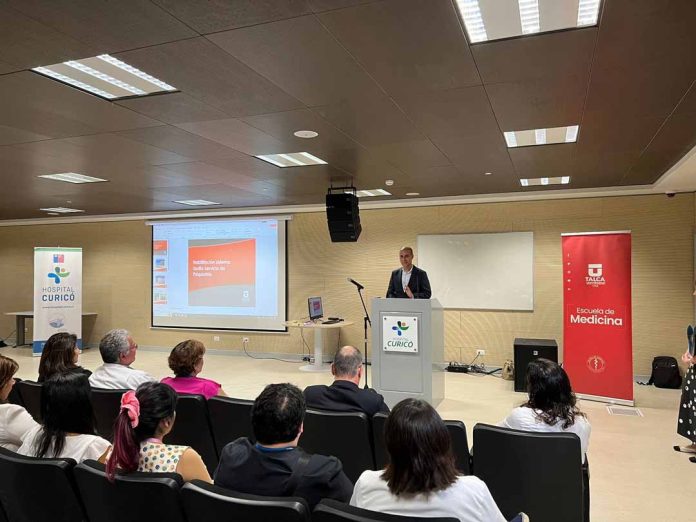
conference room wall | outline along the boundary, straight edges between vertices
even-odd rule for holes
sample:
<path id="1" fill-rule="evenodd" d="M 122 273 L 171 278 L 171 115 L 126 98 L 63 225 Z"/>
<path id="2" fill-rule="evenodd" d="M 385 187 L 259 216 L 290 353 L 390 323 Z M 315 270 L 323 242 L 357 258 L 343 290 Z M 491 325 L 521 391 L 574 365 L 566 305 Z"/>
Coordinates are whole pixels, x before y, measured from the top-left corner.
<path id="1" fill-rule="evenodd" d="M 480 347 L 486 350 L 485 363 L 498 365 L 511 356 L 514 337 L 554 338 L 562 345 L 562 277 L 560 233 L 625 229 L 633 231 L 633 308 L 634 372 L 648 374 L 652 357 L 663 354 L 677 355 L 683 351 L 685 326 L 692 321 L 693 233 L 696 222 L 694 194 L 681 194 L 669 199 L 662 195 L 361 210 L 363 232 L 358 243 L 330 243 L 324 213 L 297 213 L 288 224 L 289 294 L 289 318 L 307 316 L 306 298 L 313 295 L 323 295 L 326 315 L 339 315 L 356 323 L 341 330 L 340 342 L 333 331 L 326 340 L 331 349 L 339 343 L 362 344 L 362 311 L 355 287 L 345 280 L 350 276 L 366 285 L 366 297 L 384 296 L 390 271 L 398 266 L 398 249 L 403 245 L 415 245 L 417 234 L 534 231 L 535 312 L 508 312 L 447 310 L 445 314 L 446 359 L 469 362 Z M 304 345 L 296 328 L 288 334 L 273 334 L 150 329 L 150 228 L 141 221 L 89 223 L 0 227 L 0 283 L 3 289 L 0 320 L 0 335 L 7 336 L 14 328 L 14 320 L 3 313 L 32 309 L 33 246 L 83 247 L 84 251 L 84 310 L 99 313 L 95 322 L 85 321 L 84 340 L 95 345 L 103 332 L 116 326 L 130 329 L 140 346 L 169 348 L 185 337 L 199 338 L 211 349 L 240 350 L 242 336 L 249 336 L 251 352 L 301 353 Z M 312 336 L 305 334 L 307 345 L 312 346 Z"/>

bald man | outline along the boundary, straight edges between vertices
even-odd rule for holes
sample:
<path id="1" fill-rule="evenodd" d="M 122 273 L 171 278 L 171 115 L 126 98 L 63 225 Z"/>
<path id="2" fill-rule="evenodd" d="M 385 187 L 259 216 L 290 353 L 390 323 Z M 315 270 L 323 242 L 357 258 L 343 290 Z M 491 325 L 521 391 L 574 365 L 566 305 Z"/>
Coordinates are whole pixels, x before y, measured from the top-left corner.
<path id="1" fill-rule="evenodd" d="M 389 413 L 389 409 L 382 396 L 371 389 L 364 389 L 359 386 L 363 370 L 363 358 L 361 352 L 354 347 L 348 345 L 339 349 L 335 355 L 330 369 L 335 380 L 331 386 L 317 385 L 307 387 L 304 391 L 305 400 L 308 408 L 318 409 L 327 411 L 350 412 L 364 412 L 370 417 L 379 412 Z"/>

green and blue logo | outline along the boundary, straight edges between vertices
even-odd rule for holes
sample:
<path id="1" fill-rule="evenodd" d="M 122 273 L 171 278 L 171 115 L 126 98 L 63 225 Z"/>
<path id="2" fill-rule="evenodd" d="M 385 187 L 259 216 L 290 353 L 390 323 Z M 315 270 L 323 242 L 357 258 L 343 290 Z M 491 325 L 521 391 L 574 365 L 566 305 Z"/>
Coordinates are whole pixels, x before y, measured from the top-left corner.
<path id="1" fill-rule="evenodd" d="M 53 279 L 56 284 L 60 284 L 61 280 L 69 276 L 70 272 L 65 271 L 65 270 L 58 266 L 56 266 L 53 272 L 48 273 L 47 277 Z"/>
<path id="2" fill-rule="evenodd" d="M 397 321 L 397 325 L 392 327 L 392 330 L 396 331 L 397 335 L 400 336 L 402 335 L 402 332 L 408 330 L 409 326 L 407 326 L 405 322 L 399 321 Z"/>

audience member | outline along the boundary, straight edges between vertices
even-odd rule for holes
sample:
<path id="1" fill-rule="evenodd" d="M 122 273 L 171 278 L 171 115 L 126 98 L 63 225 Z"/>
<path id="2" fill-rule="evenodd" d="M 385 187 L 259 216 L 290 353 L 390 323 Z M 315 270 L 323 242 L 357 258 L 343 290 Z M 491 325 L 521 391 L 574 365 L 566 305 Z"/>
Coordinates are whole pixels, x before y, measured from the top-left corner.
<path id="1" fill-rule="evenodd" d="M 124 329 L 115 329 L 108 332 L 101 340 L 99 346 L 100 353 L 104 364 L 96 369 L 90 377 L 90 383 L 92 387 L 110 389 L 134 389 L 146 382 L 155 381 L 154 377 L 143 371 L 134 369 L 129 366 L 135 361 L 138 346 L 128 331 Z"/>
<path id="2" fill-rule="evenodd" d="M 499 425 L 504 427 L 527 431 L 542 432 L 568 432 L 575 433 L 580 438 L 581 450 L 581 458 L 584 460 L 588 447 L 591 427 L 585 416 L 576 405 L 576 397 L 571 388 L 570 381 L 566 372 L 560 365 L 547 359 L 540 358 L 528 363 L 526 375 L 527 387 L 529 398 L 527 402 L 513 410 Z"/>
<path id="3" fill-rule="evenodd" d="M 385 422 L 385 444 L 389 457 L 389 463 L 384 471 L 364 471 L 356 483 L 350 503 L 355 506 L 375 511 L 411 517 L 454 517 L 464 522 L 505 522 L 504 518 L 483 481 L 476 477 L 459 475 L 451 448 L 451 439 L 445 424 L 433 407 L 425 401 L 414 399 L 405 399 L 396 405 Z"/>
<path id="4" fill-rule="evenodd" d="M 39 371 L 38 382 L 44 382 L 55 374 L 58 374 L 71 372 L 84 374 L 89 377 L 92 372 L 78 365 L 79 349 L 77 345 L 77 335 L 66 333 L 61 333 L 52 334 L 44 345 L 39 364 Z"/>
<path id="5" fill-rule="evenodd" d="M 65 373 L 54 375 L 43 383 L 41 393 L 41 407 L 42 425 L 34 428 L 28 432 L 17 452 L 24 455 L 51 458 L 70 458 L 80 462 L 87 459 L 103 460 L 110 445 L 108 441 L 95 434 L 95 423 L 91 400 L 91 389 L 86 375 L 78 373 Z"/>
<path id="6" fill-rule="evenodd" d="M 213 482 L 199 454 L 193 449 L 187 446 L 171 445 L 166 444 L 161 441 L 171 430 L 174 424 L 177 398 L 176 392 L 168 385 L 149 381 L 139 386 L 136 391 L 129 391 L 123 394 L 119 414 L 114 424 L 114 441 L 113 448 L 107 459 L 106 470 L 108 477 L 112 480 L 117 472 L 129 473 L 134 471 L 149 472 L 177 472 L 186 481 L 198 479 L 208 482 Z"/>
<path id="7" fill-rule="evenodd" d="M 364 389 L 359 387 L 363 372 L 363 358 L 361 352 L 353 346 L 344 346 L 336 352 L 331 368 L 331 372 L 335 379 L 331 386 L 317 385 L 307 387 L 304 391 L 307 407 L 330 411 L 353 412 L 364 412 L 370 417 L 379 412 L 390 412 L 382 396 L 372 389 Z"/>
<path id="8" fill-rule="evenodd" d="M 341 462 L 335 457 L 308 454 L 297 445 L 302 432 L 305 405 L 302 393 L 296 386 L 287 383 L 268 385 L 256 399 L 251 412 L 253 433 L 257 443 L 253 444 L 248 438 L 241 438 L 226 445 L 223 449 L 218 467 L 215 473 L 215 485 L 244 493 L 269 496 L 295 496 L 305 498 L 312 509 L 322 498 L 330 498 L 347 503 L 352 491 L 352 484 L 343 472 Z"/>
<path id="9" fill-rule="evenodd" d="M 15 452 L 21 446 L 22 440 L 26 434 L 38 425 L 27 411 L 21 406 L 14 404 L 7 403 L 8 397 L 15 383 L 14 375 L 18 369 L 18 364 L 13 359 L 0 355 L 0 446 Z"/>
<path id="10" fill-rule="evenodd" d="M 179 393 L 194 394 L 202 394 L 207 399 L 217 395 L 226 396 L 219 383 L 197 376 L 202 370 L 204 362 L 203 356 L 206 350 L 204 344 L 197 340 L 186 340 L 176 345 L 170 354 L 168 360 L 169 368 L 174 372 L 175 378 L 167 377 L 163 378 L 161 382 L 167 384 Z"/>

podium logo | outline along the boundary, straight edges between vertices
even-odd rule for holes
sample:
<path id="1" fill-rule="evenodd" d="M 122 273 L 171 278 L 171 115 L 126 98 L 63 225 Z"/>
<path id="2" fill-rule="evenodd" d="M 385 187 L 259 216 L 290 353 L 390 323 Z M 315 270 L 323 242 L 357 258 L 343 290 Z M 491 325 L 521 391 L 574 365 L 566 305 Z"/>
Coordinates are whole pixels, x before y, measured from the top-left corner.
<path id="1" fill-rule="evenodd" d="M 409 326 L 407 326 L 405 322 L 399 321 L 397 321 L 397 325 L 392 327 L 392 330 L 396 331 L 397 335 L 401 336 L 404 331 L 408 330 Z"/>
<path id="2" fill-rule="evenodd" d="M 607 284 L 603 275 L 603 266 L 600 262 L 599 264 L 588 264 L 587 276 L 585 277 L 587 286 L 597 287 Z"/>
<path id="3" fill-rule="evenodd" d="M 47 277 L 54 280 L 55 284 L 60 284 L 61 280 L 69 276 L 71 273 L 66 271 L 59 266 L 54 267 L 54 272 L 47 273 Z"/>
<path id="4" fill-rule="evenodd" d="M 601 373 L 605 371 L 606 367 L 606 362 L 603 358 L 598 355 L 593 355 L 587 359 L 586 365 L 589 370 L 593 373 Z"/>

